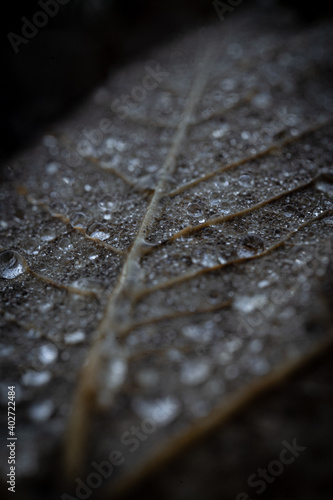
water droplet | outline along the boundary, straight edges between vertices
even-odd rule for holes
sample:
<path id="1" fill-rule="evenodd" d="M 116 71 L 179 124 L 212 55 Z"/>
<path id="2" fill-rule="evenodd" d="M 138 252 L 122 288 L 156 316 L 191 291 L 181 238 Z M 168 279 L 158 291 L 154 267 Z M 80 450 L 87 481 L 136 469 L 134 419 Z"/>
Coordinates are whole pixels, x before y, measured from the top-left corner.
<path id="1" fill-rule="evenodd" d="M 80 343 L 84 341 L 86 337 L 85 333 L 82 331 L 75 331 L 77 332 L 68 333 L 64 335 L 64 342 L 67 344 L 71 345 Z"/>
<path id="2" fill-rule="evenodd" d="M 75 228 L 82 228 L 85 226 L 86 222 L 86 216 L 84 213 L 80 212 L 74 212 L 70 217 L 70 224 Z"/>
<path id="3" fill-rule="evenodd" d="M 55 162 L 51 162 L 46 165 L 46 170 L 47 174 L 52 175 L 58 172 L 60 165 L 59 163 Z"/>
<path id="4" fill-rule="evenodd" d="M 244 313 L 249 313 L 257 309 L 262 307 L 266 304 L 267 300 L 267 295 L 265 294 L 257 294 L 259 295 L 251 296 L 243 296 L 237 297 L 234 303 L 234 308 Z"/>
<path id="5" fill-rule="evenodd" d="M 45 242 L 47 242 L 53 240 L 56 236 L 54 229 L 55 228 L 47 227 L 43 227 L 40 234 L 40 239 Z"/>
<path id="6" fill-rule="evenodd" d="M 125 360 L 121 359 L 112 359 L 109 363 L 108 367 L 104 375 L 104 379 L 106 387 L 113 390 L 119 387 L 124 381 L 126 377 L 127 371 L 127 364 Z"/>
<path id="7" fill-rule="evenodd" d="M 238 181 L 241 186 L 246 187 L 250 187 L 254 185 L 254 179 L 248 174 L 243 174 L 239 177 Z"/>
<path id="8" fill-rule="evenodd" d="M 212 191 L 209 195 L 209 200 L 211 205 L 216 206 L 220 204 L 221 200 L 221 193 L 218 191 Z"/>
<path id="9" fill-rule="evenodd" d="M 250 250 L 254 252 L 262 251 L 264 248 L 264 240 L 259 236 L 253 233 L 250 233 L 244 237 L 241 241 L 242 246 L 249 250 Z"/>
<path id="10" fill-rule="evenodd" d="M 212 136 L 216 139 L 222 138 L 229 129 L 229 125 L 227 124 L 223 124 L 220 128 L 215 130 L 212 132 Z"/>
<path id="11" fill-rule="evenodd" d="M 257 94 L 253 99 L 252 102 L 257 108 L 264 109 L 268 108 L 271 104 L 272 100 L 271 95 L 267 93 L 259 93 L 261 94 Z"/>
<path id="12" fill-rule="evenodd" d="M 54 405 L 52 401 L 50 400 L 45 400 L 45 401 L 34 404 L 29 408 L 28 413 L 29 417 L 33 420 L 37 422 L 44 422 L 48 420 L 51 416 L 54 410 Z"/>
<path id="13" fill-rule="evenodd" d="M 53 305 L 51 302 L 46 302 L 48 303 L 44 303 L 40 305 L 39 304 L 38 310 L 43 314 L 47 313 L 48 312 L 52 309 Z"/>
<path id="14" fill-rule="evenodd" d="M 102 197 L 98 204 L 101 211 L 111 211 L 115 208 L 116 204 L 112 199 L 110 196 L 106 195 Z"/>
<path id="15" fill-rule="evenodd" d="M 58 353 L 58 348 L 53 344 L 44 344 L 37 349 L 37 354 L 39 361 L 45 365 L 47 365 L 51 364 L 57 359 Z"/>
<path id="16" fill-rule="evenodd" d="M 283 207 L 284 216 L 285 215 L 287 217 L 291 217 L 295 215 L 296 213 L 296 209 L 292 205 L 288 204 Z"/>
<path id="17" fill-rule="evenodd" d="M 180 375 L 180 379 L 183 384 L 188 385 L 197 385 L 202 383 L 207 380 L 210 373 L 211 367 L 210 363 L 206 360 L 200 360 L 193 360 L 185 362 L 182 366 Z"/>
<path id="18" fill-rule="evenodd" d="M 25 261 L 21 255 L 17 252 L 13 250 L 6 250 L 0 253 L 0 277 L 7 279 L 12 279 L 18 276 L 24 272 L 27 266 Z"/>
<path id="19" fill-rule="evenodd" d="M 51 214 L 55 216 L 65 215 L 67 209 L 65 204 L 59 201 L 52 201 L 49 206 Z"/>
<path id="20" fill-rule="evenodd" d="M 63 237 L 59 242 L 58 244 L 58 248 L 63 251 L 68 251 L 73 250 L 73 246 L 69 237 Z"/>
<path id="21" fill-rule="evenodd" d="M 265 288 L 270 285 L 270 281 L 266 280 L 263 280 L 258 283 L 258 288 Z"/>
<path id="22" fill-rule="evenodd" d="M 190 203 L 187 208 L 187 210 L 189 213 L 196 214 L 200 214 L 201 212 L 201 205 L 198 203 Z"/>
<path id="23" fill-rule="evenodd" d="M 35 386 L 35 387 L 44 385 L 48 383 L 50 381 L 51 377 L 51 372 L 47 371 L 35 372 L 37 371 L 30 370 L 26 372 L 25 372 L 23 376 L 22 377 L 22 381 L 24 385 L 29 386 Z"/>
<path id="24" fill-rule="evenodd" d="M 98 239 L 102 241 L 107 240 L 110 236 L 110 234 L 107 226 L 102 223 L 98 222 L 94 222 L 88 227 L 86 232 L 89 237 L 93 238 Z"/>
<path id="25" fill-rule="evenodd" d="M 156 399 L 152 399 L 134 398 L 132 402 L 132 406 L 134 410 L 141 419 L 148 418 L 153 419 L 157 424 L 162 425 L 167 425 L 176 418 L 180 411 L 180 405 L 179 400 L 172 396 L 167 396 L 167 397 Z"/>

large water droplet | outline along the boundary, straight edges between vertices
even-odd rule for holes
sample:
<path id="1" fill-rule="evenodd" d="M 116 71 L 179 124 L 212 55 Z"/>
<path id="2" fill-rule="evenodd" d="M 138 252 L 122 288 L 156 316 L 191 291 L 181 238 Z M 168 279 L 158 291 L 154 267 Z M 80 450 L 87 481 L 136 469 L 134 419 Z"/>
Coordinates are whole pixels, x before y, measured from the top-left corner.
<path id="1" fill-rule="evenodd" d="M 211 193 L 210 191 L 209 198 L 210 204 L 216 206 L 220 204 L 222 196 L 221 192 L 217 191 L 212 191 Z"/>
<path id="2" fill-rule="evenodd" d="M 65 204 L 59 201 L 52 201 L 49 206 L 50 207 L 50 211 L 52 215 L 57 216 L 63 215 L 65 214 L 67 209 Z"/>
<path id="3" fill-rule="evenodd" d="M 17 252 L 13 250 L 6 250 L 0 253 L 0 277 L 7 279 L 12 279 L 18 276 L 24 272 L 27 266 L 25 261 L 21 255 Z"/>
<path id="4" fill-rule="evenodd" d="M 100 209 L 104 212 L 107 211 L 111 211 L 115 209 L 116 204 L 112 199 L 110 196 L 106 195 L 102 197 L 98 204 Z"/>
<path id="5" fill-rule="evenodd" d="M 291 217 L 295 216 L 297 211 L 295 207 L 293 205 L 289 204 L 288 204 L 283 207 L 284 216 L 285 215 L 287 217 Z"/>
<path id="6" fill-rule="evenodd" d="M 241 174 L 238 181 L 240 185 L 244 187 L 248 187 L 253 186 L 254 182 L 254 179 L 248 174 Z"/>
<path id="7" fill-rule="evenodd" d="M 108 230 L 107 226 L 102 223 L 98 222 L 94 222 L 88 227 L 86 232 L 89 237 L 97 239 L 103 241 L 109 238 L 110 236 L 109 230 Z"/>
<path id="8" fill-rule="evenodd" d="M 75 228 L 82 228 L 85 226 L 86 222 L 86 216 L 84 213 L 80 212 L 76 212 L 70 215 L 70 224 Z"/>
<path id="9" fill-rule="evenodd" d="M 264 249 L 264 240 L 259 236 L 253 233 L 250 233 L 243 238 L 241 242 L 242 246 L 249 250 L 253 252 L 256 252 L 260 251 Z"/>
<path id="10" fill-rule="evenodd" d="M 73 246 L 69 237 L 63 237 L 59 242 L 58 244 L 58 248 L 63 251 L 68 251 L 73 250 Z"/>
<path id="11" fill-rule="evenodd" d="M 199 203 L 190 203 L 187 207 L 187 211 L 192 214 L 200 214 L 201 212 L 202 207 L 201 206 Z"/>
<path id="12" fill-rule="evenodd" d="M 53 240 L 56 236 L 54 229 L 55 228 L 49 227 L 45 227 L 43 228 L 42 229 L 40 235 L 41 240 L 45 242 L 47 242 Z"/>

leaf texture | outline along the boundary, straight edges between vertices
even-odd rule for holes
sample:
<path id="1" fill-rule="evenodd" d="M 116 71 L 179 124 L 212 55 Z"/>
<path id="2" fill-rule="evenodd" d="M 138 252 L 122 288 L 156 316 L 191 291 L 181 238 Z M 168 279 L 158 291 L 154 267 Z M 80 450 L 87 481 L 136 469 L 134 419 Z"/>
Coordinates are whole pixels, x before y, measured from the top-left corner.
<path id="1" fill-rule="evenodd" d="M 1 248 L 20 254 L 1 254 L 2 322 L 3 395 L 8 384 L 18 386 L 18 431 L 22 442 L 17 464 L 22 483 L 28 479 L 37 499 L 36 478 L 47 477 L 50 485 L 58 479 L 50 471 L 50 464 L 59 459 L 69 479 L 69 493 L 77 476 L 83 480 L 92 469 L 92 463 L 106 460 L 112 450 L 118 450 L 126 459 L 96 493 L 107 498 L 137 470 L 167 454 L 169 458 L 178 453 L 184 438 L 194 442 L 201 431 L 222 419 L 230 406 L 238 411 L 254 387 L 268 387 L 330 343 L 327 295 L 320 292 L 322 281 L 330 266 L 332 240 L 330 232 L 333 223 L 332 144 L 333 97 L 328 70 L 331 64 L 332 28 L 330 22 L 300 30 L 283 10 L 264 13 L 243 10 L 226 22 L 207 27 L 160 49 L 111 77 L 74 116 L 45 135 L 41 142 L 10 163 L 1 195 L 4 203 Z M 145 91 L 145 98 L 129 103 L 124 117 L 109 104 L 138 88 L 153 67 L 157 88 Z M 108 118 L 107 132 L 101 122 Z M 140 438 L 132 430 L 141 428 Z M 61 451 L 55 453 L 61 438 Z"/>

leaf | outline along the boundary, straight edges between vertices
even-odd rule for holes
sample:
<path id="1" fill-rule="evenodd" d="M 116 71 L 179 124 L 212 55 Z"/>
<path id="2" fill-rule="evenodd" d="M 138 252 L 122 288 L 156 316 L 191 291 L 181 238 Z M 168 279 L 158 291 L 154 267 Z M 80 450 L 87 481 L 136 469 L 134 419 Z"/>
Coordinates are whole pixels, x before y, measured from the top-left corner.
<path id="1" fill-rule="evenodd" d="M 261 18 L 251 11 L 231 18 L 230 23 L 213 25 L 153 52 L 146 60 L 134 63 L 109 79 L 76 114 L 44 136 L 41 142 L 9 164 L 2 194 L 5 209 L 2 223 L 1 284 L 4 293 L 2 354 L 5 358 L 3 396 L 6 400 L 6 386 L 16 384 L 18 396 L 18 435 L 22 436 L 18 465 L 22 484 L 33 477 L 31 489 L 37 495 L 34 483 L 42 475 L 56 492 L 59 478 L 50 468 L 58 459 L 69 477 L 68 494 L 104 461 L 113 462 L 112 474 L 100 481 L 107 495 L 138 471 L 150 475 L 148 465 L 174 457 L 185 443 L 192 442 L 231 412 L 240 411 L 256 391 L 263 391 L 291 373 L 330 343 L 326 294 L 318 293 L 330 262 L 332 212 L 332 93 L 329 80 L 331 24 L 327 23 L 295 33 L 294 25 L 274 12 Z M 59 438 L 63 444 L 57 458 Z"/>

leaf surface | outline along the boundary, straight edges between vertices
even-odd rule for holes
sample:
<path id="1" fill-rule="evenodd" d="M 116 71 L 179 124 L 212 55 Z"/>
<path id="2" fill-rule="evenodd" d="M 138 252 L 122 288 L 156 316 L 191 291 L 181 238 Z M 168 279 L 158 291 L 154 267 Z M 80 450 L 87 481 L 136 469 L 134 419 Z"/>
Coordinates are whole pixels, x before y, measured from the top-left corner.
<path id="1" fill-rule="evenodd" d="M 72 479 L 90 472 L 92 462 L 103 462 L 114 449 L 120 451 L 125 459 L 104 485 L 108 491 L 143 464 L 156 460 L 167 450 L 172 457 L 186 435 L 195 440 L 196 430 L 223 415 L 231 403 L 240 408 L 246 391 L 258 384 L 271 385 L 285 369 L 291 371 L 328 338 L 327 305 L 319 291 L 330 262 L 333 212 L 332 193 L 332 92 L 329 83 L 331 24 L 324 24 L 296 32 L 291 20 L 273 14 L 262 16 L 248 11 L 225 23 L 209 26 L 159 50 L 112 76 L 80 111 L 43 137 L 42 142 L 9 164 L 3 191 L 2 249 L 17 251 L 10 264 L 2 254 L 3 324 L 6 330 L 1 343 L 6 383 L 17 384 L 21 402 L 20 431 L 25 437 L 19 460 L 22 478 L 39 475 L 42 458 L 52 455 L 60 436 L 66 472 Z M 110 111 L 110 103 L 124 95 L 131 96 L 126 109 Z M 157 84 L 151 91 L 143 87 L 144 77 L 153 74 Z M 8 280 L 8 266 L 13 266 L 15 276 Z"/>

